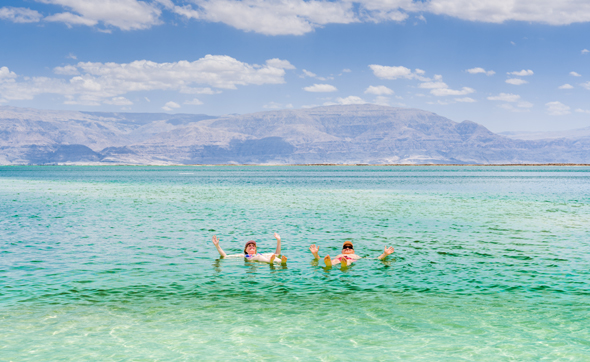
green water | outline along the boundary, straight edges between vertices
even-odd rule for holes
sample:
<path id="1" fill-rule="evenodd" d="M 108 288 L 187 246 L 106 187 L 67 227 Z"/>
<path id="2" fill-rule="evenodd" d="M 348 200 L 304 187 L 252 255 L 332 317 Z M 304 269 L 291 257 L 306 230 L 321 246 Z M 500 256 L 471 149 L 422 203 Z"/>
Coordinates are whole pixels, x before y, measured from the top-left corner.
<path id="1" fill-rule="evenodd" d="M 0 361 L 137 361 L 296 360 L 553 361 L 590 361 L 590 168 L 578 167 L 0 167 Z M 244 262 L 241 258 L 220 259 L 210 240 L 216 233 L 227 253 L 240 253 L 246 240 L 257 240 L 260 252 L 274 252 L 274 231 L 280 233 L 289 262 L 286 267 Z M 323 263 L 314 263 L 307 247 L 318 244 L 321 254 L 337 255 L 344 240 L 353 240 L 358 255 L 367 257 L 346 270 L 323 268 Z M 374 259 L 387 245 L 395 246 L 395 253 L 383 262 Z"/>

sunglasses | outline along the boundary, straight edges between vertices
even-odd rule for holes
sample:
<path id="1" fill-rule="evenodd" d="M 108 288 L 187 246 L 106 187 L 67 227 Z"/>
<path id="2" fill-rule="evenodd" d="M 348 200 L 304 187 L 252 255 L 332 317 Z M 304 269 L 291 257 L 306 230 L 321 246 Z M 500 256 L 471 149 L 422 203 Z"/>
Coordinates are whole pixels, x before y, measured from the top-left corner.
<path id="1" fill-rule="evenodd" d="M 349 245 L 344 245 L 342 249 L 344 250 L 345 249 L 354 249 L 353 246 Z"/>

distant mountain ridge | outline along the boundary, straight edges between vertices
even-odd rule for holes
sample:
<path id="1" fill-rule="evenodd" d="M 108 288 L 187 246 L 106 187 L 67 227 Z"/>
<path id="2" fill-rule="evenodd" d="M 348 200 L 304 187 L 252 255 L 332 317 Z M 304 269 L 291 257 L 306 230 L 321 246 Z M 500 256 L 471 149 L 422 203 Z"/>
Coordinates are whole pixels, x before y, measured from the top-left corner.
<path id="1" fill-rule="evenodd" d="M 469 121 L 458 123 L 430 112 L 420 110 L 372 105 L 321 106 L 309 109 L 274 111 L 216 117 L 208 115 L 47 111 L 0 106 L 0 164 L 8 165 L 21 164 L 296 164 L 323 163 L 416 164 L 443 163 L 447 164 L 542 163 L 590 163 L 590 139 L 519 140 L 496 134 L 476 123 Z"/>

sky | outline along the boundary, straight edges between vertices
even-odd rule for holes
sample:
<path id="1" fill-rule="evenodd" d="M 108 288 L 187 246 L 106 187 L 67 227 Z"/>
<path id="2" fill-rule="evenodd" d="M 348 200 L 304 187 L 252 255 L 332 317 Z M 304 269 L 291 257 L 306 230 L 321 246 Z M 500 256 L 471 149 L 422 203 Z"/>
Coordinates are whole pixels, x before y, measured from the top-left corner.
<path id="1" fill-rule="evenodd" d="M 0 106 L 26 107 L 40 109 L 118 112 L 183 113 L 216 115 L 239 114 L 282 109 L 298 109 L 337 104 L 374 104 L 420 109 L 433 112 L 457 122 L 468 120 L 481 124 L 494 132 L 511 131 L 554 131 L 590 127 L 590 0 L 361 0 L 355 1 L 289 0 L 4 0 L 0 4 Z"/>

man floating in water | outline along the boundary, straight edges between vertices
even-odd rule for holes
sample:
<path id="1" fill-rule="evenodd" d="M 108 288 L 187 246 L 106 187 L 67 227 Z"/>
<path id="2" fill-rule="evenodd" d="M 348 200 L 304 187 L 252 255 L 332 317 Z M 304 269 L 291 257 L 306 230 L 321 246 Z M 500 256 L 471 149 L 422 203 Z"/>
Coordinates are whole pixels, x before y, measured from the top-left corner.
<path id="1" fill-rule="evenodd" d="M 279 234 L 275 232 L 274 235 L 277 241 L 277 245 L 275 253 L 264 253 L 266 254 L 257 253 L 257 249 L 256 242 L 252 240 L 246 242 L 244 249 L 244 254 L 240 254 L 230 255 L 231 256 L 241 256 L 245 258 L 249 261 L 257 261 L 264 262 L 272 264 L 276 262 L 286 266 L 287 261 L 287 257 L 281 255 L 281 239 Z M 219 245 L 219 240 L 215 234 L 212 238 L 213 243 L 222 258 L 224 258 L 228 256 L 222 249 Z M 278 255 L 280 259 L 276 259 Z"/>
<path id="2" fill-rule="evenodd" d="M 353 245 L 351 241 L 345 241 L 342 248 L 342 253 L 333 259 L 332 260 L 328 254 L 324 259 L 326 267 L 330 267 L 334 264 L 340 263 L 342 267 L 346 267 L 350 266 L 353 262 L 361 258 L 360 256 L 356 255 Z M 376 259 L 382 260 L 394 252 L 394 247 L 385 247 L 384 252 Z M 314 243 L 308 248 L 314 256 L 316 260 L 320 258 L 319 253 L 319 249 Z"/>

